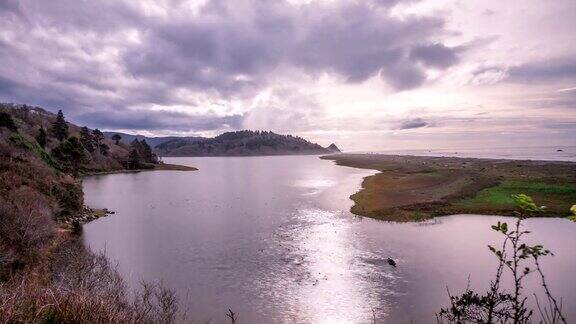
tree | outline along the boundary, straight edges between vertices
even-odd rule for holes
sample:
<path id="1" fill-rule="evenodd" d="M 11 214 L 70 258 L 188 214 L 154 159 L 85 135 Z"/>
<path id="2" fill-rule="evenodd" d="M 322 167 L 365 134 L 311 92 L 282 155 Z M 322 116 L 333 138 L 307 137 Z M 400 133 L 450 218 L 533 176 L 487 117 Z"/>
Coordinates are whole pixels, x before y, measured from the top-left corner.
<path id="1" fill-rule="evenodd" d="M 68 126 L 65 120 L 62 110 L 59 110 L 55 121 L 52 125 L 51 132 L 54 137 L 61 141 L 67 138 L 68 136 Z"/>
<path id="2" fill-rule="evenodd" d="M 117 134 L 115 134 L 112 136 L 112 140 L 114 140 L 116 145 L 119 145 L 119 141 L 122 139 L 121 135 Z"/>
<path id="3" fill-rule="evenodd" d="M 84 148 L 80 140 L 76 137 L 71 137 L 60 143 L 57 147 L 52 150 L 52 156 L 60 162 L 62 170 L 66 172 L 71 172 L 76 175 L 77 175 L 80 169 L 80 165 L 85 161 L 86 157 Z"/>
<path id="4" fill-rule="evenodd" d="M 0 127 L 5 127 L 9 129 L 10 131 L 15 132 L 17 131 L 17 127 L 14 121 L 10 115 L 8 113 L 4 112 L 0 112 Z"/>
<path id="5" fill-rule="evenodd" d="M 92 132 L 92 136 L 96 147 L 97 147 L 99 151 L 102 155 L 107 156 L 109 151 L 109 146 L 104 142 L 105 138 L 103 133 L 98 129 L 94 129 Z"/>
<path id="6" fill-rule="evenodd" d="M 95 145 L 98 146 L 104 141 L 104 135 L 99 129 L 95 129 L 92 131 L 92 135 L 94 140 Z"/>
<path id="7" fill-rule="evenodd" d="M 130 169 L 136 169 L 140 166 L 141 162 L 141 158 L 139 153 L 136 147 L 132 147 L 128 157 L 128 163 L 127 168 Z"/>
<path id="8" fill-rule="evenodd" d="M 41 126 L 38 133 L 35 138 L 38 144 L 44 149 L 47 143 L 47 134 L 44 128 Z"/>
<path id="9" fill-rule="evenodd" d="M 95 146 L 94 139 L 90 131 L 87 127 L 82 127 L 80 131 L 80 141 L 84 147 L 88 152 L 93 153 L 95 150 Z"/>

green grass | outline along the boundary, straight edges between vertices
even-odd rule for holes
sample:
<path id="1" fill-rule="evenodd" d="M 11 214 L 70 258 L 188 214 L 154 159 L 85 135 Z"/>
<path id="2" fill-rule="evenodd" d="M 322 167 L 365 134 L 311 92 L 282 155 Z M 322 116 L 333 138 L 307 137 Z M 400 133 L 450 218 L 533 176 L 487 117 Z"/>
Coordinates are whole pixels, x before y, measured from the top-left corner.
<path id="1" fill-rule="evenodd" d="M 30 150 L 35 153 L 38 157 L 48 165 L 54 168 L 54 169 L 58 169 L 58 164 L 47 151 L 43 149 L 38 143 L 30 141 L 25 138 L 19 134 L 12 134 L 9 139 L 16 145 L 26 149 Z"/>
<path id="2" fill-rule="evenodd" d="M 423 175 L 434 178 L 439 178 L 444 177 L 444 174 L 438 171 L 431 171 L 427 172 L 421 173 Z"/>
<path id="3" fill-rule="evenodd" d="M 576 202 L 576 184 L 570 183 L 555 184 L 536 181 L 505 181 L 496 186 L 481 190 L 475 197 L 470 198 L 459 201 L 455 205 L 461 207 L 473 208 L 474 207 L 514 207 L 515 205 L 511 195 L 522 193 L 533 197 L 537 203 L 546 205 L 553 208 L 558 204 L 563 205 L 572 202 Z"/>

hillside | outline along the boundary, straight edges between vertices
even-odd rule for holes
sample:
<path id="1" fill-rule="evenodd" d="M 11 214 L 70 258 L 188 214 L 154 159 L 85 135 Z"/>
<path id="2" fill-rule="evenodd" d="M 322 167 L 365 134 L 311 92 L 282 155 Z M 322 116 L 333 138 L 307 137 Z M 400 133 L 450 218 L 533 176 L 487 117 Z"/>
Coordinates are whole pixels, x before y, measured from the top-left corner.
<path id="1" fill-rule="evenodd" d="M 58 116 L 39 107 L 35 107 L 24 105 L 4 103 L 0 105 L 0 112 L 4 112 L 11 116 L 17 127 L 17 134 L 3 134 L 2 141 L 14 143 L 14 141 L 19 141 L 21 145 L 28 145 L 38 146 L 36 138 L 39 134 L 41 127 L 46 133 L 46 143 L 41 149 L 46 156 L 51 156 L 56 160 L 52 153 L 63 142 L 55 138 L 49 131 Z M 115 145 L 114 141 L 102 137 L 97 140 L 98 143 L 94 142 L 93 133 L 95 130 L 86 129 L 92 142 L 89 149 L 84 150 L 78 170 L 81 173 L 101 172 L 105 171 L 120 170 L 124 168 L 122 164 L 128 156 L 131 146 L 120 143 L 120 145 Z M 67 137 L 71 138 L 82 139 L 81 127 L 72 123 L 66 122 L 68 132 Z M 64 167 L 62 164 L 56 167 Z"/>
<path id="2" fill-rule="evenodd" d="M 171 140 L 182 139 L 204 139 L 201 137 L 189 137 L 167 136 L 158 136 L 160 137 L 152 136 L 136 135 L 119 132 L 103 131 L 104 135 L 109 139 L 112 139 L 113 136 L 117 134 L 121 136 L 120 142 L 127 144 L 129 144 L 135 139 L 140 141 L 144 140 L 153 148 L 161 144 Z"/>
<path id="3" fill-rule="evenodd" d="M 84 247 L 81 236 L 82 224 L 107 215 L 107 210 L 95 210 L 85 206 L 80 176 L 93 172 L 121 170 L 137 149 L 145 147 L 141 141 L 130 146 L 105 139 L 101 132 L 66 122 L 62 113 L 55 115 L 41 108 L 12 104 L 0 104 L 0 301 L 0 323 L 68 323 L 87 322 L 102 323 L 173 322 L 177 309 L 173 293 L 160 286 L 147 284 L 146 289 L 151 294 L 130 294 L 116 269 L 103 254 L 95 254 Z"/>
<path id="4" fill-rule="evenodd" d="M 323 154 L 330 153 L 330 150 L 319 145 L 308 141 L 300 137 L 289 135 L 282 135 L 267 131 L 258 131 L 242 130 L 244 131 L 227 132 L 213 138 L 178 138 L 170 140 L 156 146 L 154 151 L 163 156 L 248 156 L 271 155 L 294 155 Z"/>

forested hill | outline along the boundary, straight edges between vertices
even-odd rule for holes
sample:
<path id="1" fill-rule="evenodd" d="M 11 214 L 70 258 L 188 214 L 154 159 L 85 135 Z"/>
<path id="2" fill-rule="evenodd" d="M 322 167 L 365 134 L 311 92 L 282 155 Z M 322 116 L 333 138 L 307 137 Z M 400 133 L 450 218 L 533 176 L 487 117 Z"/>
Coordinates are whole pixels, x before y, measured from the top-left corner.
<path id="1" fill-rule="evenodd" d="M 179 138 L 170 140 L 160 144 L 155 147 L 156 152 L 163 156 L 247 156 L 270 155 L 293 155 L 322 154 L 331 153 L 330 150 L 319 145 L 308 141 L 300 137 L 289 135 L 282 135 L 267 131 L 258 131 L 242 130 L 244 131 L 227 132 L 213 138 Z"/>

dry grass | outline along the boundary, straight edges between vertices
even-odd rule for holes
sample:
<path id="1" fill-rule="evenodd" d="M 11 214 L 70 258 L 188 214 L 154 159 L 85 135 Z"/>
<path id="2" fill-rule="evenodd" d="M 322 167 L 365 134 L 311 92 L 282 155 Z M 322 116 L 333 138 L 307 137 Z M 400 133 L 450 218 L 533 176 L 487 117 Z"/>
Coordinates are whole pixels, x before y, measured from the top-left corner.
<path id="1" fill-rule="evenodd" d="M 15 276 L 10 280 L 0 285 L 0 321 L 4 323 L 124 323 L 171 323 L 177 320 L 178 304 L 173 292 L 157 284 L 143 284 L 140 292 L 131 298 L 122 279 L 115 268 L 111 266 L 103 254 L 94 254 L 84 250 L 81 242 L 73 239 L 59 245 L 48 264 L 22 275 Z"/>

